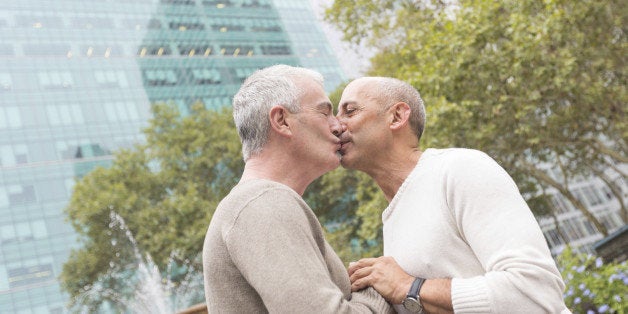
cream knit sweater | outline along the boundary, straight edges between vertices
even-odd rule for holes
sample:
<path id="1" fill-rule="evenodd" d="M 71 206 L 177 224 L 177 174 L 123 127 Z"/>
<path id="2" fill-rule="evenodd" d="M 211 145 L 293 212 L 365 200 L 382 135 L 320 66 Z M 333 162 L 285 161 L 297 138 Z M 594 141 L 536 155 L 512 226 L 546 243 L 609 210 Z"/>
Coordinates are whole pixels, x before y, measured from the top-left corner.
<path id="1" fill-rule="evenodd" d="M 402 185 L 382 216 L 384 224 L 384 255 L 393 257 L 407 273 L 424 278 L 452 278 L 452 300 L 455 313 L 562 313 L 568 313 L 562 298 L 564 284 L 539 227 L 535 219 L 510 176 L 492 159 L 482 152 L 466 149 L 427 149 L 422 155 L 416 167 Z M 402 307 L 394 306 L 399 313 L 405 313 Z"/>
<path id="2" fill-rule="evenodd" d="M 371 288 L 357 293 L 351 293 L 348 275 L 343 263 L 325 240 L 320 224 L 313 212 L 297 193 L 284 185 L 266 180 L 253 180 L 238 184 L 219 205 L 214 214 L 206 235 L 203 252 L 203 261 L 206 299 L 210 313 L 386 313 L 392 311 L 392 307 Z"/>

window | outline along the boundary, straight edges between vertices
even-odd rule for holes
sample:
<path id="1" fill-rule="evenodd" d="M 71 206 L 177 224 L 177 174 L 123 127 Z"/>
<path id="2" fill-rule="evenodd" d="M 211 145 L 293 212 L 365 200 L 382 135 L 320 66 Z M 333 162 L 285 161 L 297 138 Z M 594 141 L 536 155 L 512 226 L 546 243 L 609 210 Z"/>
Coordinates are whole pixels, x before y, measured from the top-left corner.
<path id="1" fill-rule="evenodd" d="M 153 29 L 153 30 L 162 28 L 161 27 L 161 21 L 157 19 L 151 19 L 148 21 L 147 28 L 149 29 Z"/>
<path id="2" fill-rule="evenodd" d="M 146 84 L 150 86 L 173 86 L 177 84 L 178 80 L 176 72 L 173 70 L 144 70 L 144 76 Z"/>
<path id="3" fill-rule="evenodd" d="M 182 5 L 194 5 L 196 1 L 192 0 L 161 0 L 160 2 L 163 4 Z"/>
<path id="4" fill-rule="evenodd" d="M 54 276 L 51 264 L 47 264 L 43 265 L 39 265 L 27 267 L 23 267 L 8 269 L 9 285 L 11 289 L 54 279 Z"/>
<path id="5" fill-rule="evenodd" d="M 211 46 L 205 45 L 191 45 L 185 44 L 183 45 L 179 45 L 178 47 L 180 56 L 181 55 L 187 55 L 191 57 L 196 56 L 204 56 L 206 57 L 212 54 L 212 50 Z"/>
<path id="6" fill-rule="evenodd" d="M 170 48 L 166 46 L 147 46 L 139 49 L 138 54 L 139 56 L 143 57 L 147 55 L 155 56 L 170 55 L 172 53 Z"/>
<path id="7" fill-rule="evenodd" d="M 192 76 L 192 82 L 197 85 L 219 84 L 221 82 L 220 73 L 215 69 L 190 69 Z"/>
<path id="8" fill-rule="evenodd" d="M 289 55 L 291 54 L 291 50 L 289 46 L 285 45 L 265 45 L 261 47 L 263 55 Z"/>
<path id="9" fill-rule="evenodd" d="M 280 23 L 276 20 L 264 19 L 256 19 L 251 21 L 252 26 L 251 24 L 250 30 L 253 32 L 281 32 L 282 30 Z"/>
<path id="10" fill-rule="evenodd" d="M 586 186 L 582 188 L 581 189 L 581 190 L 585 197 L 588 202 L 589 205 L 592 206 L 598 205 L 603 203 L 602 199 L 599 194 L 597 190 L 597 189 L 592 186 Z"/>
<path id="11" fill-rule="evenodd" d="M 79 105 L 76 104 L 72 105 L 46 105 L 46 111 L 49 122 L 51 126 L 67 126 L 77 124 L 83 124 L 84 120 L 82 111 Z"/>
<path id="12" fill-rule="evenodd" d="M 223 55 L 240 56 L 245 56 L 245 55 L 249 56 L 253 54 L 253 46 L 245 45 L 223 45 L 222 44 L 220 53 Z"/>
<path id="13" fill-rule="evenodd" d="M 0 243 L 5 243 L 13 241 L 16 239 L 16 233 L 13 224 L 6 224 L 8 225 L 0 226 Z"/>
<path id="14" fill-rule="evenodd" d="M 170 22 L 168 27 L 172 30 L 186 31 L 187 30 L 203 30 L 205 29 L 205 25 L 201 23 L 185 22 Z"/>
<path id="15" fill-rule="evenodd" d="M 9 73 L 0 73 L 0 92 L 4 91 L 8 91 L 12 89 L 13 88 L 13 84 L 11 76 Z M 1 56 L 1 52 L 0 54 Z"/>
<path id="16" fill-rule="evenodd" d="M 243 81 L 250 75 L 258 69 L 254 68 L 235 68 L 237 69 L 233 70 L 235 72 L 235 76 L 240 80 Z"/>
<path id="17" fill-rule="evenodd" d="M 0 166 L 14 166 L 12 165 L 27 163 L 28 161 L 27 146 L 23 144 L 12 145 L 6 145 L 0 146 Z"/>
<path id="18" fill-rule="evenodd" d="M 120 87 L 125 88 L 129 85 L 124 71 L 119 70 L 119 71 L 110 70 L 108 71 L 95 71 L 94 74 L 97 83 L 102 87 Z"/>
<path id="19" fill-rule="evenodd" d="M 235 23 L 233 20 L 225 19 L 214 19 L 211 25 L 211 29 L 214 31 L 224 32 L 233 31 L 244 31 L 245 27 L 243 25 Z"/>
<path id="20" fill-rule="evenodd" d="M 119 101 L 121 102 L 108 102 L 104 104 L 105 111 L 108 121 L 114 122 L 125 121 L 135 121 L 139 120 L 139 116 L 136 104 L 129 101 L 125 102 Z"/>
<path id="21" fill-rule="evenodd" d="M 551 199 L 554 209 L 559 213 L 565 213 L 571 211 L 571 207 L 566 203 L 562 195 L 557 193 L 557 194 L 552 195 Z"/>
<path id="22" fill-rule="evenodd" d="M 231 98 L 229 97 L 214 97 L 212 98 L 205 98 L 202 100 L 205 106 L 205 108 L 210 109 L 217 109 L 232 105 L 231 104 Z"/>
<path id="23" fill-rule="evenodd" d="M 593 235 L 598 234 L 597 228 L 595 228 L 592 222 L 587 219 L 583 220 L 583 225 L 585 228 L 587 234 L 589 235 Z"/>
<path id="24" fill-rule="evenodd" d="M 17 128 L 22 126 L 22 121 L 20 112 L 18 107 L 12 106 L 8 106 L 6 107 L 0 107 L 0 129 Z"/>
<path id="25" fill-rule="evenodd" d="M 270 4 L 268 0 L 242 0 L 242 2 L 241 6 L 244 7 L 248 7 L 259 8 L 257 7 L 269 8 L 270 6 Z"/>
<path id="26" fill-rule="evenodd" d="M 12 185 L 14 186 L 9 186 L 7 190 L 9 203 L 11 205 L 15 205 L 31 203 L 35 202 L 36 198 L 34 186 L 30 185 Z"/>
<path id="27" fill-rule="evenodd" d="M 71 73 L 67 71 L 52 71 L 48 72 L 39 72 L 38 75 L 39 83 L 42 87 L 46 89 L 50 89 L 69 88 L 73 86 L 74 82 Z"/>
<path id="28" fill-rule="evenodd" d="M 123 49 L 118 45 L 90 45 L 86 46 L 81 46 L 81 53 L 88 57 L 103 57 L 108 58 L 112 56 L 119 56 L 123 55 Z"/>
<path id="29" fill-rule="evenodd" d="M 210 6 L 220 8 L 229 7 L 234 6 L 234 3 L 232 1 L 228 0 L 203 0 L 202 3 L 202 4 L 206 6 Z"/>
<path id="30" fill-rule="evenodd" d="M 552 247 L 557 246 L 563 244 L 562 238 L 559 235 L 557 230 L 555 229 L 551 229 L 547 231 L 546 230 L 545 235 L 546 239 L 550 242 L 550 244 Z"/>

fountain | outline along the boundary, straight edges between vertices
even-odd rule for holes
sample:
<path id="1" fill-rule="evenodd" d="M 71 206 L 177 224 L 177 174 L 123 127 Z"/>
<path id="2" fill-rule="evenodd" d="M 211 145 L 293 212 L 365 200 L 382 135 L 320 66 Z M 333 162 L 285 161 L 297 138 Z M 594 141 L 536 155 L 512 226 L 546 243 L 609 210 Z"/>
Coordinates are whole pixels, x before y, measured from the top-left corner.
<path id="1" fill-rule="evenodd" d="M 114 269 L 114 263 L 111 261 L 109 271 L 93 284 L 85 287 L 85 291 L 75 300 L 72 312 L 91 313 L 95 310 L 86 305 L 94 301 L 107 300 L 98 308 L 98 312 L 133 313 L 151 313 L 159 314 L 174 313 L 204 300 L 203 280 L 202 271 L 196 271 L 188 260 L 182 267 L 187 272 L 181 283 L 175 283 L 172 279 L 176 270 L 181 270 L 174 262 L 175 252 L 171 254 L 170 262 L 164 276 L 155 264 L 149 254 L 142 255 L 132 234 L 125 224 L 124 219 L 112 210 L 110 214 L 110 230 L 116 228 L 124 233 L 126 238 L 133 249 L 135 263 L 123 269 Z M 106 284 L 110 280 L 125 283 L 125 290 L 113 289 Z M 114 247 L 118 245 L 116 239 L 111 239 Z"/>

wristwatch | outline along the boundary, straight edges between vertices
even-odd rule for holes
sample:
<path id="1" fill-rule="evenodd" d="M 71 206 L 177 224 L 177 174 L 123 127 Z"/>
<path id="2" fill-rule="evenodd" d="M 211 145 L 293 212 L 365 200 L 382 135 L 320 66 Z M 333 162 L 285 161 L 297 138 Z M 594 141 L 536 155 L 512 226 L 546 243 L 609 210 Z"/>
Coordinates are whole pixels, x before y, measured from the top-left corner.
<path id="1" fill-rule="evenodd" d="M 406 297 L 403 302 L 403 305 L 405 309 L 413 313 L 423 313 L 423 308 L 420 302 L 420 297 L 419 292 L 426 279 L 416 277 Z"/>

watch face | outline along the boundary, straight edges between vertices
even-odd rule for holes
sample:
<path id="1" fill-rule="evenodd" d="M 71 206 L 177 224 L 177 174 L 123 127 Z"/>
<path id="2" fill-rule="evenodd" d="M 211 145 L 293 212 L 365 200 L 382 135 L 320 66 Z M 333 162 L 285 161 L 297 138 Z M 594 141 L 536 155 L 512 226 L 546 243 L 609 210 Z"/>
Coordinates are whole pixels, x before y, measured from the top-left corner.
<path id="1" fill-rule="evenodd" d="M 422 312 L 422 307 L 419 301 L 413 298 L 407 297 L 403 302 L 403 304 L 404 308 L 411 312 L 415 313 L 419 313 Z"/>

